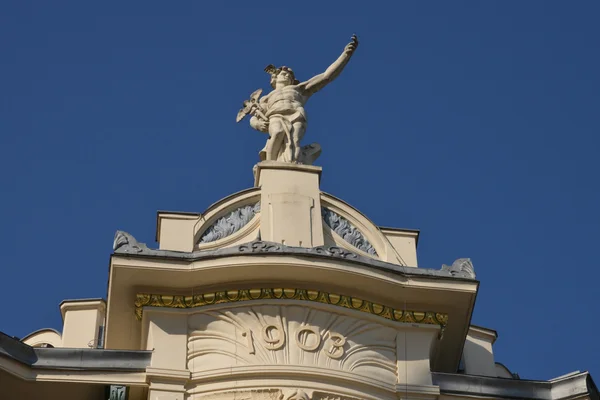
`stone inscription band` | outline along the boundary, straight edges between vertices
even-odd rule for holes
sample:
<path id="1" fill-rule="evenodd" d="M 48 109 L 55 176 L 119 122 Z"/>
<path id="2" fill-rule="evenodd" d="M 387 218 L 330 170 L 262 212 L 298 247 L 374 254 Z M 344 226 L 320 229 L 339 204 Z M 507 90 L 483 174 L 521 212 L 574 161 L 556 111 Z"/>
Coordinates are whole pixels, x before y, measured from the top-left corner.
<path id="1" fill-rule="evenodd" d="M 195 308 L 219 304 L 258 300 L 274 299 L 279 300 L 298 300 L 322 303 L 351 309 L 376 315 L 396 322 L 427 324 L 439 325 L 444 330 L 448 321 L 448 315 L 442 312 L 399 310 L 390 307 L 354 297 L 315 290 L 282 288 L 262 288 L 260 289 L 244 289 L 213 292 L 189 296 L 152 294 L 138 293 L 135 302 L 135 312 L 137 319 L 141 320 L 144 306 L 174 308 Z"/>

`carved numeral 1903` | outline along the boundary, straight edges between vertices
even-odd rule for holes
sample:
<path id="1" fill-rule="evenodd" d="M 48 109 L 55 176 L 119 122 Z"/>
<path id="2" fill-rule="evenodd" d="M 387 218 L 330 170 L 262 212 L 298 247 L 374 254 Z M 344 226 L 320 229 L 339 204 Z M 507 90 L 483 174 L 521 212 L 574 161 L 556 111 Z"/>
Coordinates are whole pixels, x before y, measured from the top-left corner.
<path id="1" fill-rule="evenodd" d="M 322 342 L 325 355 L 333 359 L 340 359 L 344 354 L 344 347 L 346 343 L 346 339 L 343 335 L 333 332 L 327 332 L 327 339 L 323 342 L 319 328 L 312 326 L 304 326 L 297 330 L 293 336 L 298 347 L 305 351 L 311 352 L 320 349 Z M 285 345 L 286 339 L 285 331 L 281 325 L 272 325 L 267 325 L 262 328 L 260 337 L 262 338 L 263 346 L 269 350 L 277 350 L 281 348 Z M 253 333 L 249 328 L 241 332 L 242 337 L 246 338 L 249 354 L 256 354 Z"/>

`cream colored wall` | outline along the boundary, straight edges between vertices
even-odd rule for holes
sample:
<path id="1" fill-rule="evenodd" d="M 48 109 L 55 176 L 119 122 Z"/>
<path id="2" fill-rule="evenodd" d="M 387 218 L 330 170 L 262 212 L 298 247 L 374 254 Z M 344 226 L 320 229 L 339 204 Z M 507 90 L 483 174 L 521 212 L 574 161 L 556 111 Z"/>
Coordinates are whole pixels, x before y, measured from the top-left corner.
<path id="1" fill-rule="evenodd" d="M 60 308 L 63 320 L 62 347 L 81 348 L 96 347 L 98 342 L 99 327 L 103 325 L 105 316 L 106 306 L 104 300 L 70 300 L 62 302 Z"/>
<path id="2" fill-rule="evenodd" d="M 180 313 L 169 313 L 153 310 L 149 310 L 144 315 L 148 328 L 146 350 L 153 350 L 151 367 L 160 368 L 185 370 L 187 363 L 187 315 Z"/>
<path id="3" fill-rule="evenodd" d="M 159 249 L 165 250 L 192 252 L 194 248 L 194 228 L 200 217 L 198 215 L 179 213 L 159 213 L 157 227 L 157 240 L 159 243 Z"/>
<path id="4" fill-rule="evenodd" d="M 416 243 L 418 235 L 418 232 L 410 231 L 404 231 L 399 229 L 381 228 L 380 230 L 385 236 L 401 258 L 405 266 L 418 267 L 417 258 L 417 247 Z"/>
<path id="5" fill-rule="evenodd" d="M 466 374 L 496 377 L 497 373 L 492 346 L 497 337 L 495 331 L 479 327 L 471 326 L 466 339 L 463 352 L 464 365 Z"/>

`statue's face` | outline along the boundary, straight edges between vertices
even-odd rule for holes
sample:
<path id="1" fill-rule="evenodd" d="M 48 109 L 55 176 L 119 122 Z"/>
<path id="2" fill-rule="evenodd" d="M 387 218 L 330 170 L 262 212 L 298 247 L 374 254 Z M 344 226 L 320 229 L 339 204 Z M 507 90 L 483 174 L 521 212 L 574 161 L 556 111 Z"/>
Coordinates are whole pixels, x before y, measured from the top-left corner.
<path id="1" fill-rule="evenodd" d="M 277 76 L 276 81 L 277 86 L 281 86 L 281 87 L 290 85 L 294 82 L 292 82 L 292 77 L 289 71 L 285 70 L 281 70 Z"/>

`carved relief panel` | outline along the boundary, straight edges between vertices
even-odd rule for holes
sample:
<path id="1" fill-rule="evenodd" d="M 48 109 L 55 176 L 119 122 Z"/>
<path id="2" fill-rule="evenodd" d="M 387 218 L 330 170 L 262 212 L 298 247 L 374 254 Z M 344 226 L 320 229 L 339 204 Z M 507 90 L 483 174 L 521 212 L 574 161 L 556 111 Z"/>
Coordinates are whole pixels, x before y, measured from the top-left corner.
<path id="1" fill-rule="evenodd" d="M 189 316 L 188 367 L 192 373 L 217 370 L 221 368 L 263 366 L 300 366 L 342 371 L 375 379 L 392 384 L 396 382 L 396 330 L 374 322 L 328 311 L 295 305 L 258 305 L 216 309 Z"/>
<path id="2" fill-rule="evenodd" d="M 198 400 L 280 400 L 358 400 L 360 399 L 343 396 L 340 396 L 335 394 L 316 391 L 314 391 L 311 396 L 310 391 L 306 391 L 302 389 L 266 389 L 262 390 L 245 390 L 224 392 L 220 393 L 197 397 Z"/>

